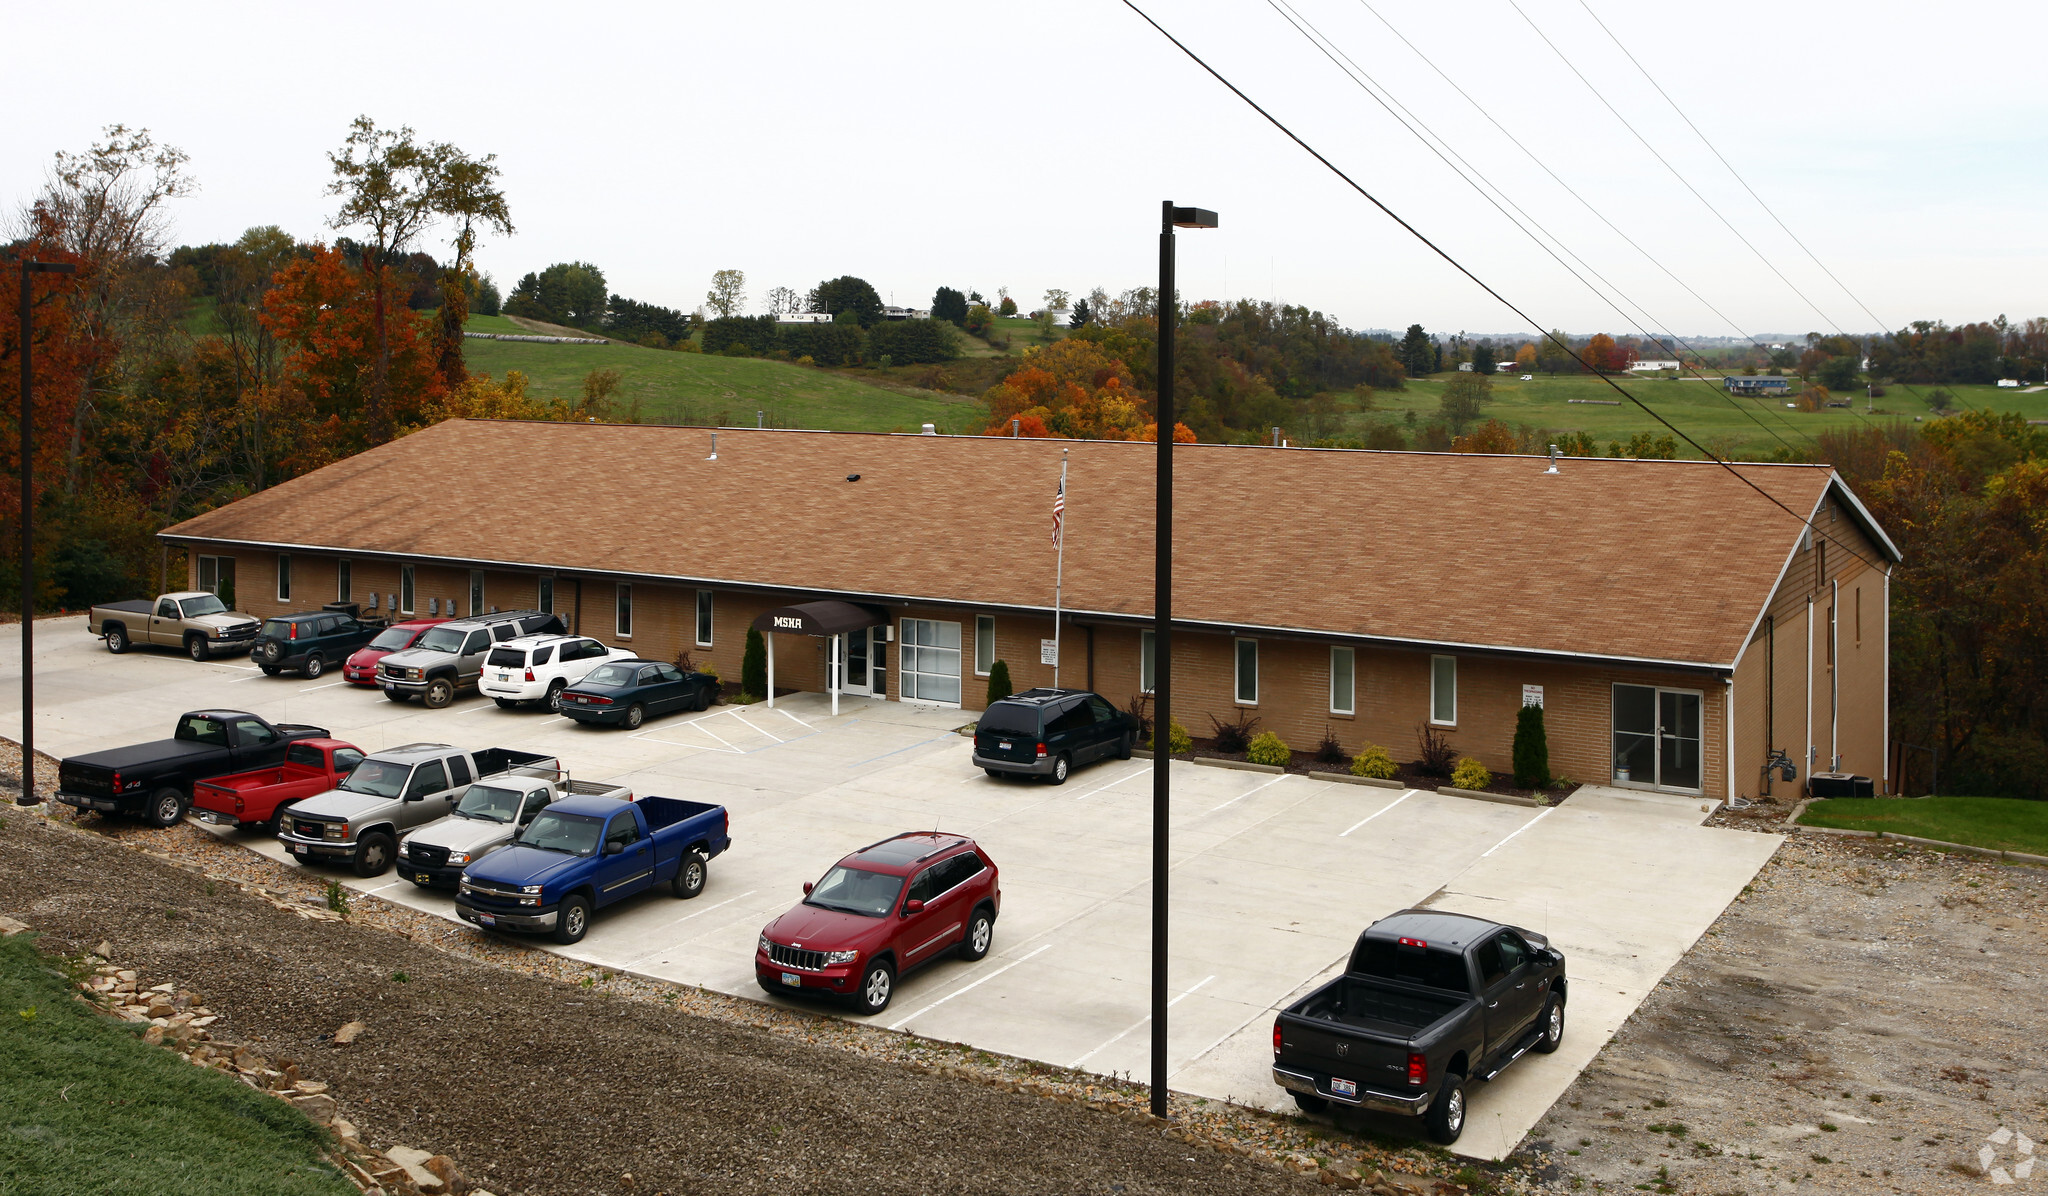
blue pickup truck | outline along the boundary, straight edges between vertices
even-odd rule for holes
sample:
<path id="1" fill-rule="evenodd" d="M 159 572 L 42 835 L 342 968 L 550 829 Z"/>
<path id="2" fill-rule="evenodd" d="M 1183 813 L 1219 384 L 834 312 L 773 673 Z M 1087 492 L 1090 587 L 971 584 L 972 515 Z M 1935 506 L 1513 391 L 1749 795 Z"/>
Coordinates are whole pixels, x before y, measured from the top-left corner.
<path id="1" fill-rule="evenodd" d="M 709 860 L 730 847 L 729 815 L 723 806 L 649 795 L 633 802 L 607 797 L 574 797 L 553 803 L 536 816 L 512 843 L 469 866 L 458 883 L 457 910 L 463 920 L 487 929 L 528 933 L 551 933 L 557 943 L 574 944 L 586 935 L 593 911 L 664 883 L 677 898 L 698 897 L 706 883 Z"/>

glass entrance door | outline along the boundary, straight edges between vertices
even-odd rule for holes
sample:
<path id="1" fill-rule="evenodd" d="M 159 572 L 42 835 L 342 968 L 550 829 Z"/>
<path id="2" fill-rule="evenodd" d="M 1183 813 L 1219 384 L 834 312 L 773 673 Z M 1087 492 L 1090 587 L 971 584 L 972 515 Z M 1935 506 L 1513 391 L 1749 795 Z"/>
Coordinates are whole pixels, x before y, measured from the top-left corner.
<path id="1" fill-rule="evenodd" d="M 842 693 L 865 696 L 871 693 L 870 676 L 870 634 L 873 629 L 865 628 L 845 633 L 842 647 L 844 663 Z"/>
<path id="2" fill-rule="evenodd" d="M 1613 687 L 1613 779 L 1620 783 L 1698 791 L 1702 786 L 1702 696 L 1700 692 L 1616 683 Z"/>

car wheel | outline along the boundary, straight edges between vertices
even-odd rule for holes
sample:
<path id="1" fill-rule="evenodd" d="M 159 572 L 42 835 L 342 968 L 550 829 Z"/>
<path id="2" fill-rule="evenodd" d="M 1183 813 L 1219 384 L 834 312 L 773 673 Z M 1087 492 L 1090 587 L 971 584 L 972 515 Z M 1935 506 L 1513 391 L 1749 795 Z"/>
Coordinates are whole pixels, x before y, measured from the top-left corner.
<path id="1" fill-rule="evenodd" d="M 105 634 L 106 645 L 111 654 L 124 654 L 129 649 L 130 641 L 125 629 L 117 626 L 109 628 Z"/>
<path id="2" fill-rule="evenodd" d="M 395 842 L 389 834 L 378 832 L 364 836 L 360 842 L 352 862 L 353 870 L 358 877 L 367 878 L 379 875 L 390 866 L 395 854 Z"/>
<path id="3" fill-rule="evenodd" d="M 580 896 L 570 896 L 561 903 L 553 935 L 554 941 L 561 944 L 573 944 L 582 940 L 588 930 L 590 917 L 590 904 L 587 898 Z"/>
<path id="4" fill-rule="evenodd" d="M 455 687 L 452 680 L 444 677 L 429 679 L 423 698 L 425 706 L 430 709 L 443 709 L 453 701 Z"/>
<path id="5" fill-rule="evenodd" d="M 561 709 L 561 695 L 566 686 L 565 682 L 561 680 L 555 680 L 548 688 L 544 704 L 549 711 L 559 713 Z"/>
<path id="6" fill-rule="evenodd" d="M 1553 994 L 1547 1001 L 1541 1024 L 1543 1034 L 1533 1049 L 1540 1053 L 1553 1053 L 1560 1047 L 1564 1028 L 1564 1001 Z"/>
<path id="7" fill-rule="evenodd" d="M 316 679 L 322 675 L 325 668 L 325 664 L 323 656 L 317 652 L 306 658 L 302 666 L 302 675 L 308 679 Z"/>
<path id="8" fill-rule="evenodd" d="M 643 724 L 645 717 L 645 710 L 643 705 L 637 702 L 628 706 L 623 717 L 623 725 L 628 729 L 637 729 Z"/>
<path id="9" fill-rule="evenodd" d="M 1291 1092 L 1293 1099 L 1299 1109 L 1304 1113 L 1321 1115 L 1329 1111 L 1329 1103 L 1324 1097 L 1298 1092 Z"/>
<path id="10" fill-rule="evenodd" d="M 988 776 L 994 779 L 1001 780 L 1005 774 L 999 770 L 994 768 L 986 768 L 985 771 Z"/>
<path id="11" fill-rule="evenodd" d="M 146 814 L 146 821 L 151 825 L 162 828 L 174 826 L 181 821 L 187 808 L 187 799 L 181 791 L 172 787 L 165 787 L 155 791 L 151 796 Z"/>
<path id="12" fill-rule="evenodd" d="M 708 862 L 700 852 L 692 850 L 685 852 L 672 883 L 672 892 L 677 898 L 686 899 L 694 898 L 702 893 L 708 877 Z"/>
<path id="13" fill-rule="evenodd" d="M 1054 757 L 1052 772 L 1048 776 L 1049 783 L 1056 786 L 1065 784 L 1068 778 L 1070 767 L 1070 758 L 1064 753 Z"/>
<path id="14" fill-rule="evenodd" d="M 976 909 L 969 922 L 965 936 L 958 951 L 958 957 L 966 961 L 978 961 L 986 956 L 992 943 L 993 914 L 985 906 Z"/>
<path id="15" fill-rule="evenodd" d="M 1119 740 L 1115 755 L 1120 760 L 1128 760 L 1132 758 L 1134 747 L 1135 734 L 1128 732 Z"/>
<path id="16" fill-rule="evenodd" d="M 857 1012 L 868 1015 L 879 1014 L 887 1008 L 893 995 L 894 969 L 886 962 L 877 961 L 871 964 L 865 972 L 855 999 Z"/>
<path id="17" fill-rule="evenodd" d="M 1450 1145 L 1459 1139 L 1465 1121 L 1466 1111 L 1463 1076 L 1448 1075 L 1426 1114 L 1427 1133 L 1431 1139 L 1441 1145 Z"/>
<path id="18" fill-rule="evenodd" d="M 268 821 L 260 824 L 260 828 L 263 833 L 270 836 L 275 836 L 281 833 L 290 810 L 295 803 L 286 803 L 279 806 L 274 810 L 273 815 Z"/>
<path id="19" fill-rule="evenodd" d="M 210 651 L 207 641 L 202 637 L 194 635 L 188 637 L 186 641 L 187 652 L 194 661 L 204 662 L 210 658 Z"/>
<path id="20" fill-rule="evenodd" d="M 281 671 L 279 666 L 264 664 L 259 664 L 258 666 L 261 672 L 267 676 L 277 676 Z"/>
<path id="21" fill-rule="evenodd" d="M 495 697 L 493 699 L 500 708 L 507 709 L 513 709 L 519 705 L 518 700 L 502 697 Z"/>
<path id="22" fill-rule="evenodd" d="M 410 695 L 406 692 L 393 689 L 388 689 L 384 691 L 386 697 L 393 702 L 403 703 L 409 701 Z"/>
<path id="23" fill-rule="evenodd" d="M 695 711 L 703 711 L 708 709 L 712 703 L 713 689 L 709 686 L 701 687 L 691 708 Z"/>

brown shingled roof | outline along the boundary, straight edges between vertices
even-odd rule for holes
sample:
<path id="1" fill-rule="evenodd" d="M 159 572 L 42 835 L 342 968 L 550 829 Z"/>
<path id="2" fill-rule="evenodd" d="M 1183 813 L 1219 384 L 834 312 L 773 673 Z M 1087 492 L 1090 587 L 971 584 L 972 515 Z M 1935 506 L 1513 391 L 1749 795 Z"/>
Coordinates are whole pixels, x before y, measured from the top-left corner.
<path id="1" fill-rule="evenodd" d="M 1072 611 L 1146 617 L 1152 604 L 1153 445 L 1105 442 L 721 429 L 714 462 L 706 428 L 451 420 L 183 522 L 161 533 L 169 538 L 384 554 L 1009 607 L 1051 607 L 1054 561 L 1049 515 L 1062 450 L 1070 450 L 1064 607 Z M 1801 522 L 1713 463 L 1567 458 L 1549 475 L 1542 458 L 1192 445 L 1176 449 L 1176 619 L 1246 628 L 1297 629 L 1404 641 L 1724 665 L 1735 659 L 1801 531 Z M 1834 476 L 1826 466 L 1742 465 L 1741 473 L 1801 516 L 1813 511 Z"/>

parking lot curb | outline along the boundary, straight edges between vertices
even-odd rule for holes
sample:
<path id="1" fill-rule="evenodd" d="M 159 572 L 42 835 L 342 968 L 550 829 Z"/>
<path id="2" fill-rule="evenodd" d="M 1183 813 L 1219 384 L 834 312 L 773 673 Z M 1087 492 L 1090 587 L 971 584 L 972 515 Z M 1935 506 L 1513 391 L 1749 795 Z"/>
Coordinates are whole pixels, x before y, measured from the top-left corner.
<path id="1" fill-rule="evenodd" d="M 1787 825 L 1796 830 L 1845 837 L 1873 838 L 1910 844 L 1937 850 L 1960 852 L 2027 866 L 2048 867 L 2048 857 L 2019 852 L 1934 840 L 1892 832 L 1801 825 L 1797 820 L 1813 798 L 1799 803 L 1788 817 Z"/>
<path id="2" fill-rule="evenodd" d="M 1206 757 L 1196 757 L 1191 761 L 1195 764 L 1205 766 L 1275 774 L 1282 773 L 1286 770 L 1282 766 L 1258 764 L 1246 761 L 1240 761 Z"/>
<path id="3" fill-rule="evenodd" d="M 1347 773 L 1323 772 L 1309 772 L 1308 776 L 1315 780 L 1376 787 L 1399 790 L 1407 787 L 1395 780 L 1351 775 Z"/>
<path id="4" fill-rule="evenodd" d="M 1133 749 L 1131 754 L 1135 758 L 1150 760 L 1154 758 L 1154 751 L 1147 749 Z"/>
<path id="5" fill-rule="evenodd" d="M 1495 803 L 1534 808 L 1542 807 L 1544 803 L 1537 799 L 1465 789 L 1449 786 L 1440 786 L 1434 791 L 1441 794 Z"/>

